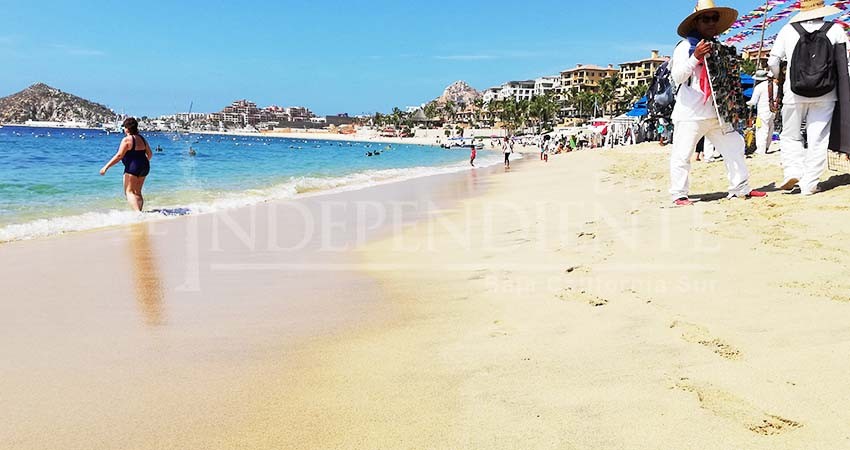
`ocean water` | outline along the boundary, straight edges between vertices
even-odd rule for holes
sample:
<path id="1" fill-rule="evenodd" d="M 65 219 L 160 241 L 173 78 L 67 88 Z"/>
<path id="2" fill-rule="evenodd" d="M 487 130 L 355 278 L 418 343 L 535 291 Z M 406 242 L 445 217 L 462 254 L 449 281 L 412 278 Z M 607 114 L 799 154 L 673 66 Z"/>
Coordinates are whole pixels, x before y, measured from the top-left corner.
<path id="1" fill-rule="evenodd" d="M 89 130 L 27 128 L 6 126 L 0 129 L 0 242 L 32 238 L 178 215 L 208 212 L 308 194 L 360 188 L 392 181 L 469 169 L 467 149 L 448 150 L 431 146 L 290 139 L 260 136 L 250 136 L 144 133 L 152 148 L 161 147 L 162 152 L 155 152 L 144 188 L 145 210 L 155 212 L 141 215 L 129 210 L 122 188 L 123 166 L 120 162 L 101 177 L 98 171 L 115 153 L 123 135 Z M 480 151 L 475 165 L 484 166 L 501 163 L 501 154 Z M 380 155 L 368 157 L 365 153 L 379 151 Z M 189 156 L 190 146 L 197 152 L 196 156 Z"/>

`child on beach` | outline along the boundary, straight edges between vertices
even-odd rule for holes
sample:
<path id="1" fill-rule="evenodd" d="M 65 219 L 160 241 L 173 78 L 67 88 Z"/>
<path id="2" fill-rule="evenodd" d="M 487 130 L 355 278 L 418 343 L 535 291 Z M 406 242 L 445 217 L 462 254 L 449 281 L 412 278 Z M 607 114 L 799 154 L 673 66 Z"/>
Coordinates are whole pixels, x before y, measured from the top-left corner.
<path id="1" fill-rule="evenodd" d="M 551 142 L 551 136 L 545 135 L 543 138 L 541 146 L 541 160 L 548 162 L 548 155 L 550 150 Z"/>
<path id="2" fill-rule="evenodd" d="M 476 167 L 474 165 L 474 161 L 476 157 L 476 148 L 474 143 L 473 142 L 471 149 L 470 160 L 470 164 L 472 167 Z"/>

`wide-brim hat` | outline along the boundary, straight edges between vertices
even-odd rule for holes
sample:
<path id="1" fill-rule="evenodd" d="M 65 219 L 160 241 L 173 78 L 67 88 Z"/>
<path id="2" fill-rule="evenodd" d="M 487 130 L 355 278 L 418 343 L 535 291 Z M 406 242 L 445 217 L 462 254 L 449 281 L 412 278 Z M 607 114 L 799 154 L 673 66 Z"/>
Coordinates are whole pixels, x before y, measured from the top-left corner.
<path id="1" fill-rule="evenodd" d="M 774 78 L 774 76 L 772 72 L 765 70 L 757 70 L 753 77 L 754 81 L 764 81 L 770 78 Z"/>
<path id="2" fill-rule="evenodd" d="M 800 12 L 790 19 L 790 23 L 801 22 L 822 18 L 843 12 L 842 10 L 834 6 L 825 6 L 825 2 L 822 0 L 800 0 Z"/>
<path id="3" fill-rule="evenodd" d="M 738 17 L 738 11 L 732 8 L 726 7 L 719 7 L 715 6 L 714 0 L 699 0 L 693 13 L 683 20 L 679 26 L 677 32 L 682 37 L 686 37 L 694 28 L 694 20 L 699 16 L 706 13 L 715 12 L 719 13 L 718 34 L 722 33 L 729 29 L 734 24 Z"/>

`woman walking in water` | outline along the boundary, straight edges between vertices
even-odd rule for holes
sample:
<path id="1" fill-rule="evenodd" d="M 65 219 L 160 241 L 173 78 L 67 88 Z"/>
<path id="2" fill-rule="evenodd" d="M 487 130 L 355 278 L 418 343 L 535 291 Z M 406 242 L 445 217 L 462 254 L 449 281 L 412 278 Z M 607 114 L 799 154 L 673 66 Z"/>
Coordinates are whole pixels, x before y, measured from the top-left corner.
<path id="1" fill-rule="evenodd" d="M 123 126 L 126 137 L 122 139 L 116 154 L 100 171 L 100 175 L 104 175 L 109 168 L 121 161 L 124 165 L 124 171 L 123 182 L 125 194 L 130 207 L 135 211 L 142 211 L 144 201 L 142 191 L 145 179 L 150 170 L 150 160 L 153 154 L 148 143 L 138 132 L 138 121 L 131 117 L 124 120 Z"/>

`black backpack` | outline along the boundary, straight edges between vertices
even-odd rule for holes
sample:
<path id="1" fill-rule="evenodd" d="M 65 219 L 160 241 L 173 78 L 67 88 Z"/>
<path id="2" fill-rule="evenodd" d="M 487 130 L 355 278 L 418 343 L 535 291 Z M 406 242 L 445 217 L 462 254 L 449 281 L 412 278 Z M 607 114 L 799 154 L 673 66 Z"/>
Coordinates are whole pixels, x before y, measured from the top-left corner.
<path id="1" fill-rule="evenodd" d="M 828 21 L 819 30 L 809 33 L 798 23 L 792 23 L 793 28 L 801 35 L 792 55 L 792 62 L 789 72 L 791 92 L 804 97 L 820 97 L 832 91 L 836 85 L 837 74 L 835 65 L 833 45 L 827 34 L 833 23 Z"/>
<path id="2" fill-rule="evenodd" d="M 676 90 L 673 85 L 669 61 L 662 64 L 656 71 L 647 92 L 647 107 L 650 114 L 655 117 L 669 117 L 672 113 L 673 107 L 675 103 L 675 98 Z"/>

